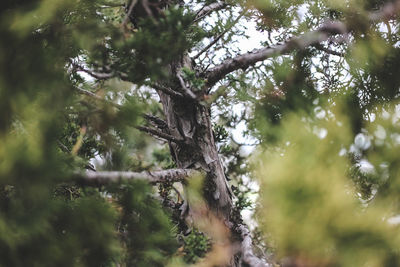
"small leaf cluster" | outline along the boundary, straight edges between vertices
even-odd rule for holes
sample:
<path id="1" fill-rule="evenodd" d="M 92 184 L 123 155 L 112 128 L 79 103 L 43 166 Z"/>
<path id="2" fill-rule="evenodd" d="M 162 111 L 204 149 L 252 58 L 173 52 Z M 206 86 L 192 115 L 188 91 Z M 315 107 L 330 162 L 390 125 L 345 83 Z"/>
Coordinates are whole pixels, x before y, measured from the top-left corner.
<path id="1" fill-rule="evenodd" d="M 210 241 L 204 234 L 195 229 L 188 235 L 188 236 L 184 237 L 184 258 L 185 262 L 189 263 L 193 263 L 197 262 L 200 258 L 204 257 L 206 253 L 210 250 L 211 246 Z"/>

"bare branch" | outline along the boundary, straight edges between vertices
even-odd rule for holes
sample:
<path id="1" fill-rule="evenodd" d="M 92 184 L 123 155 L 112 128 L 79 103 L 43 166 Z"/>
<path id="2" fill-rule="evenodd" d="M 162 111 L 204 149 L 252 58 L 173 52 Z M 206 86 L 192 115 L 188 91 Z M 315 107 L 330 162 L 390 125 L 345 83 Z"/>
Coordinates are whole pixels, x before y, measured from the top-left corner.
<path id="1" fill-rule="evenodd" d="M 160 131 L 149 127 L 143 126 L 137 126 L 136 128 L 141 131 L 145 132 L 156 137 L 162 138 L 162 139 L 176 143 L 180 143 L 184 142 L 184 139 L 177 138 L 171 135 Z"/>
<path id="2" fill-rule="evenodd" d="M 221 1 L 220 2 L 216 2 L 206 6 L 200 9 L 198 13 L 196 15 L 194 22 L 196 22 L 200 20 L 206 16 L 213 12 L 221 9 L 227 6 L 227 5 L 225 2 Z"/>
<path id="3" fill-rule="evenodd" d="M 82 173 L 76 174 L 76 178 L 77 182 L 83 185 L 94 186 L 98 186 L 105 185 L 113 183 L 119 183 L 123 181 L 130 180 L 143 180 L 147 181 L 151 184 L 161 183 L 166 182 L 181 182 L 187 179 L 192 176 L 201 175 L 201 172 L 193 169 L 171 169 L 167 170 L 155 171 L 131 172 L 107 171 L 103 172 L 99 172 L 89 171 Z"/>
<path id="4" fill-rule="evenodd" d="M 66 153 L 70 153 L 70 150 L 67 148 L 69 147 L 67 147 L 59 140 L 57 140 L 57 142 L 61 150 Z"/>

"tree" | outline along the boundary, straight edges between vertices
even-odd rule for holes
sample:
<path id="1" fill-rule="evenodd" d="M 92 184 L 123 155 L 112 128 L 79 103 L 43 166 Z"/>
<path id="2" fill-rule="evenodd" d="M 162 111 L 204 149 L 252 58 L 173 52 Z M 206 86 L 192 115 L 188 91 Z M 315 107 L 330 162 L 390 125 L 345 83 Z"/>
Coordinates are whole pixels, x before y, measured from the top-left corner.
<path id="1" fill-rule="evenodd" d="M 398 266 L 400 259 L 398 226 L 392 225 L 398 217 L 398 130 L 399 62 L 399 1 L 190 1 L 102 1 L 8 0 L 2 3 L 0 29 L 0 110 L 0 266 L 182 266 L 193 263 L 208 266 Z M 248 53 L 237 42 L 249 38 L 248 26 L 263 34 L 263 41 Z M 252 144 L 238 142 L 231 131 L 243 124 Z M 249 224 L 243 221 L 242 211 L 256 206 L 256 212 Z M 252 158 L 242 153 L 252 145 L 258 146 Z"/>

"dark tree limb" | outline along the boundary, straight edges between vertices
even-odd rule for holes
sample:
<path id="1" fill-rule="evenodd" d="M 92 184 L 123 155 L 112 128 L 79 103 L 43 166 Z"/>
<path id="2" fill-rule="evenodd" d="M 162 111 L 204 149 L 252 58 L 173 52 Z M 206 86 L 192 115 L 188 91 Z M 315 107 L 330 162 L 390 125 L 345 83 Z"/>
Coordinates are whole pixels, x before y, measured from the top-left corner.
<path id="1" fill-rule="evenodd" d="M 181 143 L 184 142 L 184 139 L 180 139 L 173 136 L 167 133 L 149 127 L 143 126 L 137 126 L 136 128 L 141 131 L 145 132 L 156 137 L 161 138 L 165 140 L 177 143 Z M 80 93 L 86 95 L 96 100 L 98 100 L 106 103 L 112 105 L 117 108 L 121 108 L 122 106 L 118 104 L 108 101 L 105 99 L 97 95 L 92 92 L 77 87 L 73 87 Z M 168 129 L 168 126 L 166 122 L 159 118 L 155 116 L 148 114 L 143 114 L 143 117 L 147 120 L 155 124 L 157 128 L 162 129 Z"/>
<path id="2" fill-rule="evenodd" d="M 76 174 L 75 178 L 79 184 L 90 186 L 98 186 L 105 185 L 113 183 L 118 183 L 129 180 L 143 180 L 153 184 L 168 182 L 181 182 L 193 176 L 201 175 L 201 172 L 193 169 L 171 169 L 167 170 L 155 171 L 131 172 L 109 171 L 99 172 L 89 171 L 82 173 Z"/>
<path id="3" fill-rule="evenodd" d="M 72 62 L 71 63 L 72 67 L 77 71 L 85 72 L 86 73 L 92 77 L 98 80 L 106 80 L 115 77 L 115 74 L 111 73 L 98 73 L 84 67 L 76 63 Z"/>
<path id="4" fill-rule="evenodd" d="M 129 6 L 128 10 L 123 21 L 121 25 L 124 29 L 129 21 L 129 17 L 132 15 L 133 9 L 137 2 L 137 0 L 132 0 L 132 1 Z"/>
<path id="5" fill-rule="evenodd" d="M 143 117 L 148 121 L 158 128 L 162 130 L 167 129 L 168 129 L 168 126 L 166 122 L 160 118 L 156 116 L 149 114 L 143 114 Z"/>
<path id="6" fill-rule="evenodd" d="M 162 139 L 176 143 L 184 143 L 185 140 L 183 139 L 178 138 L 169 134 L 159 131 L 159 130 L 144 126 L 137 126 L 136 128 L 141 131 Z"/>
<path id="7" fill-rule="evenodd" d="M 181 93 L 164 86 L 154 83 L 149 84 L 147 85 L 149 86 L 155 89 L 155 90 L 163 92 L 173 97 L 182 98 L 186 97 Z"/>

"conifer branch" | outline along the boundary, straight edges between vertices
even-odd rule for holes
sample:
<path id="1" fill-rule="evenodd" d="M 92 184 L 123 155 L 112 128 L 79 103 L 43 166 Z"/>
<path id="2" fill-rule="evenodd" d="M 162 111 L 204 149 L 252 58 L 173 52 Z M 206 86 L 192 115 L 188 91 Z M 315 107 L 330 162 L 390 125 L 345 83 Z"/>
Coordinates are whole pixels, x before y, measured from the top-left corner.
<path id="1" fill-rule="evenodd" d="M 206 72 L 205 77 L 207 80 L 207 86 L 211 87 L 228 74 L 239 69 L 245 69 L 259 62 L 278 55 L 284 55 L 296 50 L 303 49 L 311 45 L 314 45 L 326 40 L 331 36 L 334 35 L 347 33 L 347 28 L 342 22 L 331 22 L 325 24 L 320 28 L 318 30 L 307 33 L 299 37 L 293 38 L 282 44 L 278 44 L 274 46 L 259 49 L 225 60 L 220 64 Z"/>
<path id="2" fill-rule="evenodd" d="M 335 35 L 346 34 L 353 30 L 350 26 L 338 21 L 324 23 L 321 27 L 314 31 L 309 32 L 297 37 L 294 37 L 282 44 L 278 44 L 274 46 L 257 49 L 247 53 L 239 55 L 233 58 L 226 59 L 220 64 L 207 71 L 204 76 L 207 80 L 207 86 L 211 87 L 228 74 L 239 69 L 245 69 L 259 62 L 275 56 L 288 54 L 294 51 L 304 49 L 310 46 L 317 45 Z M 379 11 L 368 14 L 367 19 L 371 23 L 394 18 L 400 12 L 400 0 L 395 1 L 397 2 L 385 4 Z"/>

